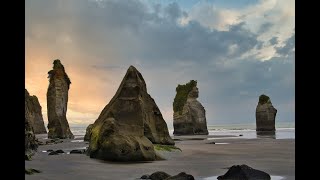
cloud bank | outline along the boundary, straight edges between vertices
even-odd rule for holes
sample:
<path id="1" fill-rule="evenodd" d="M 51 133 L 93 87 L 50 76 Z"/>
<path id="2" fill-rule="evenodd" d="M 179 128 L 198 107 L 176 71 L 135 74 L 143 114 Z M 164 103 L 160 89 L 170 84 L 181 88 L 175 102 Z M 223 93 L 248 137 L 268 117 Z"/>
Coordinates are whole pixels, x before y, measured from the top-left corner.
<path id="1" fill-rule="evenodd" d="M 275 0 L 269 1 L 259 1 L 248 4 L 241 8 L 219 5 L 207 2 L 195 3 L 186 10 L 184 1 L 164 3 L 158 3 L 153 1 L 113 0 L 67 0 L 46 1 L 40 0 L 26 0 L 26 28 L 25 32 L 26 46 L 26 87 L 31 94 L 37 95 L 42 106 L 45 122 L 46 120 L 46 93 L 48 85 L 47 73 L 52 67 L 53 60 L 59 58 L 62 62 L 72 82 L 69 93 L 69 100 L 67 116 L 70 124 L 92 124 L 115 93 L 128 67 L 133 64 L 142 73 L 147 84 L 148 91 L 157 103 L 169 127 L 172 127 L 172 105 L 176 86 L 187 82 L 192 79 L 197 79 L 200 93 L 199 100 L 206 108 L 208 124 L 249 123 L 255 123 L 255 109 L 258 100 L 258 96 L 264 93 L 270 96 L 274 106 L 278 109 L 277 122 L 294 122 L 294 96 L 295 26 L 294 1 Z"/>

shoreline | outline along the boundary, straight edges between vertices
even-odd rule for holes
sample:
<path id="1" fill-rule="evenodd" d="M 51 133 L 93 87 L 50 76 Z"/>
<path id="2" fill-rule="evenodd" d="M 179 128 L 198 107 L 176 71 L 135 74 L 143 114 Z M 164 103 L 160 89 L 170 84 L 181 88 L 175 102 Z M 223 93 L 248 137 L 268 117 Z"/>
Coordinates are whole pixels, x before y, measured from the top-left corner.
<path id="1" fill-rule="evenodd" d="M 32 157 L 32 161 L 25 161 L 25 167 L 39 169 L 41 173 L 30 175 L 25 175 L 26 179 L 34 180 L 47 179 L 75 179 L 79 180 L 92 179 L 116 179 L 131 180 L 139 178 L 145 174 L 151 174 L 157 171 L 163 171 L 171 175 L 175 175 L 181 172 L 185 172 L 193 175 L 195 179 L 204 180 L 216 176 L 223 175 L 227 170 L 225 168 L 237 165 L 245 164 L 253 168 L 261 170 L 266 172 L 272 176 L 280 176 L 289 179 L 295 179 L 295 139 L 278 139 L 266 138 L 248 139 L 240 137 L 234 138 L 219 136 L 220 137 L 209 135 L 210 136 L 201 135 L 203 139 L 188 140 L 189 136 L 178 136 L 183 140 L 175 141 L 177 147 L 183 151 L 165 152 L 160 152 L 162 156 L 165 156 L 166 160 L 154 161 L 150 162 L 126 163 L 109 162 L 91 158 L 84 154 L 66 154 L 73 149 L 82 149 L 90 145 L 86 142 L 71 142 L 72 140 L 63 140 L 63 143 L 39 146 L 37 153 Z M 41 152 L 50 149 L 56 150 L 61 149 L 67 153 L 56 155 L 50 155 L 46 152 Z M 45 142 L 45 134 L 36 136 L 41 140 Z M 73 140 L 82 140 L 81 136 Z M 207 144 L 213 142 L 218 144 Z M 172 137 L 177 139 L 177 136 Z"/>

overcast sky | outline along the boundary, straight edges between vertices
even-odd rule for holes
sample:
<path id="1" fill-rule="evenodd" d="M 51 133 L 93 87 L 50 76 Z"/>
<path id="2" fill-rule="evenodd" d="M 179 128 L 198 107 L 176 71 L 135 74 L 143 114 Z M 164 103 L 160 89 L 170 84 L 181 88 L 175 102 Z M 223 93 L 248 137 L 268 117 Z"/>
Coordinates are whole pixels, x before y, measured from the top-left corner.
<path id="1" fill-rule="evenodd" d="M 26 0 L 25 35 L 26 87 L 30 94 L 38 97 L 42 108 L 45 124 L 47 124 L 47 113 L 46 94 L 49 82 L 46 74 L 53 66 L 53 60 L 60 59 L 71 80 L 67 117 L 70 125 L 86 125 L 94 122 L 102 110 L 114 95 L 127 69 L 131 65 L 135 66 L 142 74 L 147 84 L 148 93 L 154 98 L 162 113 L 169 127 L 172 127 L 173 111 L 172 105 L 175 94 L 175 89 L 178 84 L 184 84 L 192 79 L 198 80 L 199 95 L 198 99 L 206 109 L 208 125 L 250 123 L 255 123 L 255 109 L 257 105 L 259 95 L 264 94 L 270 96 L 272 103 L 278 111 L 276 122 L 294 122 L 295 100 L 295 0 L 227 0 L 208 0 L 204 1 L 190 0 L 83 0 Z"/>

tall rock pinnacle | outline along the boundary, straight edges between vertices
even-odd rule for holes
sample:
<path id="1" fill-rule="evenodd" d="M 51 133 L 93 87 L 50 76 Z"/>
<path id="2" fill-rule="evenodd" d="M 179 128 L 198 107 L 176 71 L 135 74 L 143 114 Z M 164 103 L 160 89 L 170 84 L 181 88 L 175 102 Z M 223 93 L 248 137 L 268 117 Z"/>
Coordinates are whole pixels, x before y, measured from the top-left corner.
<path id="1" fill-rule="evenodd" d="M 48 131 L 49 129 L 48 136 L 50 138 L 62 138 L 60 139 L 71 138 L 71 140 L 74 136 L 70 130 L 68 122 L 66 118 L 67 107 L 68 99 L 68 92 L 71 82 L 68 76 L 65 71 L 64 67 L 58 59 L 53 61 L 53 65 L 54 63 L 53 69 L 48 72 L 49 77 L 49 85 L 47 93 L 47 101 L 48 123 Z"/>

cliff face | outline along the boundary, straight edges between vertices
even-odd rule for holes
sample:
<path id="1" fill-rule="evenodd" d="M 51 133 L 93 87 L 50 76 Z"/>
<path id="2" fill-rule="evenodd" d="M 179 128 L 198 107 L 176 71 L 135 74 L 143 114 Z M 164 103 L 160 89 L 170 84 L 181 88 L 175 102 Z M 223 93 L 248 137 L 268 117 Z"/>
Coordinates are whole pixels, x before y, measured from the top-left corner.
<path id="1" fill-rule="evenodd" d="M 32 127 L 26 117 L 25 120 L 25 155 L 31 155 L 37 150 L 38 146 L 37 141 L 36 143 L 36 138 Z"/>
<path id="2" fill-rule="evenodd" d="M 35 96 L 30 96 L 27 90 L 25 88 L 25 116 L 26 118 L 29 122 L 32 127 L 35 134 L 46 134 L 47 132 L 44 123 L 42 113 L 42 107 L 41 107 L 37 97 Z"/>
<path id="3" fill-rule="evenodd" d="M 86 133 L 84 137 L 84 141 L 90 141 L 91 133 L 93 125 L 94 124 L 92 124 L 88 125 L 88 127 L 86 129 Z"/>
<path id="4" fill-rule="evenodd" d="M 54 60 L 54 64 L 53 69 L 48 72 L 49 76 L 49 82 L 50 82 L 47 93 L 47 101 L 48 123 L 48 130 L 49 128 L 48 137 L 51 138 L 62 138 L 60 139 L 69 138 L 73 138 L 74 136 L 70 130 L 68 122 L 66 118 L 67 107 L 68 99 L 68 93 L 71 82 L 68 76 L 65 71 L 64 67 L 59 60 Z"/>
<path id="5" fill-rule="evenodd" d="M 147 92 L 146 85 L 141 73 L 134 67 L 130 66 L 116 93 L 109 103 L 104 109 L 93 125 L 91 130 L 90 143 L 88 150 L 90 157 L 100 159 L 122 161 L 132 161 L 155 160 L 156 156 L 153 145 L 152 143 L 163 144 L 174 144 L 174 142 L 169 135 L 168 129 L 160 111 L 153 99 Z"/>
<path id="6" fill-rule="evenodd" d="M 277 112 L 277 109 L 274 108 L 269 97 L 265 95 L 261 95 L 259 98 L 259 100 L 258 104 L 256 108 L 256 131 L 275 131 L 275 120 Z"/>
<path id="7" fill-rule="evenodd" d="M 185 85 L 180 85 L 176 88 L 177 92 L 174 104 L 174 113 L 173 117 L 174 133 L 176 135 L 206 135 L 208 134 L 206 118 L 205 114 L 205 110 L 201 103 L 197 99 L 199 95 L 199 91 L 198 90 L 196 81 L 191 81 Z M 178 106 L 176 105 L 178 101 L 183 102 Z M 184 103 L 183 98 L 187 98 Z M 183 97 L 183 94 L 185 94 L 186 97 Z"/>

